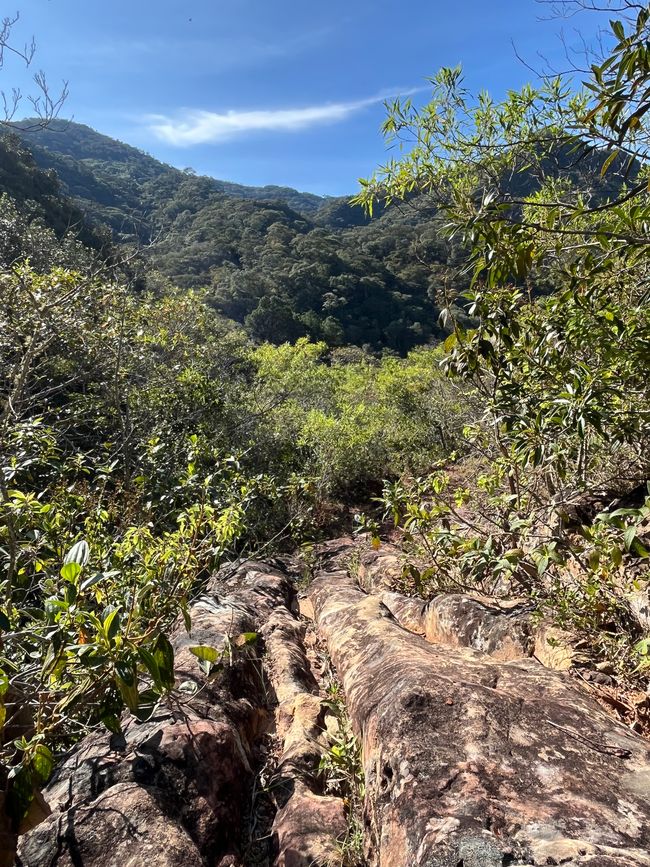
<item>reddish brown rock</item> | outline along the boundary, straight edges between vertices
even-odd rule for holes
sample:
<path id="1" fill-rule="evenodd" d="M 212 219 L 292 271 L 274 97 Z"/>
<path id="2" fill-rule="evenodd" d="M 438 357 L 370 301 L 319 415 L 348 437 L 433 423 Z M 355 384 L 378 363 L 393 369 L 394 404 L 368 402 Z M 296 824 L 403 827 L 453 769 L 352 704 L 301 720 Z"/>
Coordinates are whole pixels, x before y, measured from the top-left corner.
<path id="1" fill-rule="evenodd" d="M 359 563 L 357 576 L 360 586 L 368 592 L 380 593 L 384 591 L 393 591 L 402 574 L 404 558 L 400 551 L 392 545 L 382 543 L 381 547 L 377 549 L 366 547 L 361 548 L 358 553 Z"/>
<path id="2" fill-rule="evenodd" d="M 566 671 L 572 667 L 576 658 L 576 652 L 572 642 L 572 636 L 564 630 L 558 628 L 548 623 L 542 623 L 535 630 L 534 636 L 535 640 L 534 655 L 545 667 L 560 671 Z"/>
<path id="3" fill-rule="evenodd" d="M 340 844 L 346 833 L 346 823 L 342 799 L 326 796 L 318 796 L 312 792 L 301 782 L 297 782 L 293 795 L 277 813 L 275 825 L 279 849 L 276 867 L 332 867 L 341 863 Z"/>
<path id="4" fill-rule="evenodd" d="M 650 753 L 647 743 L 616 723 L 567 677 L 547 670 L 529 656 L 537 647 L 524 609 L 459 594 L 441 596 L 427 604 L 385 589 L 399 560 L 394 553 L 360 555 L 367 586 L 381 589 L 381 598 L 364 593 L 344 566 L 360 560 L 351 540 L 329 542 L 320 558 L 329 571 L 319 576 L 310 595 L 316 623 L 344 687 L 351 720 L 362 741 L 366 785 L 365 822 L 369 863 L 389 867 L 492 867 L 561 864 L 577 867 L 650 867 Z M 279 867 L 332 867 L 341 863 L 341 844 L 347 829 L 343 800 L 323 794 L 318 762 L 329 744 L 330 719 L 313 672 L 326 667 L 315 636 L 296 615 L 295 592 L 286 574 L 265 564 L 248 563 L 216 576 L 192 610 L 192 637 L 179 628 L 174 637 L 178 690 L 145 724 L 126 717 L 122 735 L 95 734 L 79 744 L 59 767 L 45 794 L 52 812 L 21 841 L 21 867 L 138 867 L 159 864 L 163 867 L 260 867 L 274 858 Z M 242 632 L 259 632 L 258 643 L 237 650 L 223 672 L 208 681 L 188 648 L 201 642 L 219 648 Z M 252 860 L 246 843 L 254 798 L 262 779 L 271 813 L 255 839 L 273 841 L 274 850 Z M 261 743 L 276 759 L 259 778 Z"/>
<path id="5" fill-rule="evenodd" d="M 57 770 L 45 793 L 53 814 L 22 839 L 19 854 L 23 867 L 48 867 L 52 864 L 91 867 L 111 865 L 199 865 L 237 862 L 243 841 L 241 829 L 249 808 L 254 774 L 255 742 L 271 720 L 258 649 L 247 647 L 234 652 L 232 662 L 215 678 L 206 679 L 189 647 L 201 643 L 219 648 L 242 632 L 255 632 L 272 619 L 273 611 L 290 607 L 293 590 L 288 577 L 264 564 L 248 563 L 215 576 L 206 593 L 191 609 L 192 631 L 189 637 L 181 626 L 173 638 L 178 689 L 145 724 L 126 716 L 122 735 L 94 734 L 79 744 Z"/>
<path id="6" fill-rule="evenodd" d="M 304 643 L 305 626 L 285 608 L 275 610 L 263 628 L 266 648 L 266 666 L 278 703 L 276 711 L 276 732 L 283 746 L 270 784 L 277 811 L 272 827 L 277 855 L 275 863 L 279 867 L 329 867 L 340 862 L 339 842 L 345 834 L 346 824 L 343 801 L 339 798 L 322 795 L 319 763 L 328 746 L 326 726 L 326 708 L 318 694 L 318 685 L 311 671 Z"/>
<path id="7" fill-rule="evenodd" d="M 204 862 L 195 843 L 182 825 L 165 810 L 163 793 L 134 783 L 122 783 L 114 786 L 89 803 L 74 807 L 62 814 L 55 814 L 30 834 L 21 849 L 19 864 L 28 867 L 44 864 L 59 867 L 79 867 L 83 865 L 101 865 L 105 867 L 143 867 L 150 864 L 159 867 L 204 867 Z"/>
<path id="8" fill-rule="evenodd" d="M 381 602 L 387 607 L 393 616 L 402 627 L 417 635 L 424 635 L 426 630 L 425 621 L 425 614 L 428 604 L 422 599 L 412 598 L 398 593 L 387 591 L 380 595 Z"/>
<path id="9" fill-rule="evenodd" d="M 431 601 L 427 606 L 424 616 L 425 637 L 429 642 L 455 647 L 469 647 L 486 653 L 498 660 L 508 661 L 532 655 L 534 643 L 529 615 L 516 608 L 508 610 L 496 605 L 488 605 L 469 596 L 460 594 L 442 594 Z"/>
<path id="10" fill-rule="evenodd" d="M 393 585 L 401 559 L 391 546 L 382 546 L 378 551 L 367 549 L 361 552 L 361 587 L 367 591 L 374 591 L 402 627 L 415 634 L 424 635 L 429 642 L 454 647 L 469 647 L 486 653 L 498 660 L 505 661 L 534 656 L 546 667 L 557 670 L 566 670 L 572 667 L 576 656 L 569 634 L 547 623 L 533 626 L 526 600 L 492 598 L 475 594 L 443 593 L 426 603 L 420 598 L 406 596 L 383 588 Z M 342 565 L 334 561 L 333 566 Z"/>
<path id="11" fill-rule="evenodd" d="M 618 724 L 565 676 L 545 669 L 531 658 L 502 663 L 485 653 L 429 643 L 403 630 L 378 598 L 366 595 L 340 573 L 320 576 L 311 589 L 317 623 L 343 684 L 350 717 L 362 741 L 367 791 L 368 853 L 371 863 L 399 867 L 501 867 L 505 865 L 567 864 L 594 867 L 648 867 L 650 863 L 650 752 L 647 743 Z"/>

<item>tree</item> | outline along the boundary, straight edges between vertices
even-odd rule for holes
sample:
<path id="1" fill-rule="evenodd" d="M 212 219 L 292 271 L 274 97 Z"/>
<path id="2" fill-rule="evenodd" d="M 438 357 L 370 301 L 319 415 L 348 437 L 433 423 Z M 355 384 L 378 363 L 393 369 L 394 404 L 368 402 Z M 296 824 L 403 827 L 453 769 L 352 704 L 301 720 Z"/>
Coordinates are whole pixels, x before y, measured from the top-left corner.
<path id="1" fill-rule="evenodd" d="M 647 162 L 649 139 L 650 73 L 647 63 L 649 7 L 643 7 L 631 22 L 612 21 L 610 55 L 591 72 L 578 91 L 567 77 L 545 78 L 496 104 L 486 93 L 473 99 L 464 86 L 461 69 L 444 69 L 433 79 L 434 97 L 422 110 L 398 100 L 392 104 L 384 128 L 389 140 L 407 143 L 408 149 L 365 183 L 358 200 L 370 208 L 377 197 L 389 203 L 423 191 L 433 196 L 447 217 L 450 234 L 459 236 L 470 253 L 466 265 L 473 277 L 468 309 L 476 327 L 468 330 L 456 323 L 449 369 L 476 378 L 507 440 L 502 448 L 516 448 L 526 462 L 546 466 L 549 488 L 556 493 L 566 461 L 566 434 L 577 435 L 575 459 L 583 480 L 593 447 L 604 439 L 630 445 L 639 459 L 636 472 L 647 474 L 642 447 L 650 433 L 647 399 L 647 295 L 644 280 L 650 266 L 650 203 Z M 547 278 L 557 290 L 543 303 L 530 298 L 536 284 Z"/>
<path id="2" fill-rule="evenodd" d="M 442 69 L 432 80 L 433 98 L 419 109 L 409 100 L 391 102 L 383 130 L 391 143 L 398 143 L 403 151 L 363 184 L 357 201 L 370 210 L 375 200 L 389 203 L 428 194 L 445 216 L 449 235 L 462 243 L 471 288 L 464 298 L 469 321 L 463 324 L 449 306 L 441 315 L 454 330 L 446 342 L 446 371 L 475 385 L 486 411 L 482 423 L 468 431 L 483 472 L 478 475 L 481 503 L 478 523 L 457 512 L 471 494 L 465 489 L 450 491 L 443 473 L 407 492 L 388 488 L 385 503 L 410 534 L 421 528 L 438 577 L 444 575 L 456 586 L 477 581 L 493 592 L 503 579 L 539 594 L 539 599 L 594 641 L 621 640 L 620 659 L 636 668 L 639 631 L 626 600 L 639 564 L 650 556 L 642 537 L 649 510 L 643 494 L 650 472 L 650 316 L 648 285 L 650 274 L 650 208 L 648 152 L 650 144 L 650 4 L 616 3 L 626 14 L 612 22 L 603 57 L 593 61 L 579 86 L 574 74 L 546 76 L 497 102 L 484 92 L 474 98 L 465 87 L 461 69 Z M 589 527 L 580 523 L 578 504 L 604 498 L 603 507 L 633 489 L 637 498 L 627 507 L 603 512 Z M 596 8 L 597 3 L 579 2 L 573 8 Z M 627 566 L 623 580 L 619 568 L 624 558 Z M 462 529 L 450 533 L 449 521 Z M 575 569 L 562 571 L 569 560 Z"/>

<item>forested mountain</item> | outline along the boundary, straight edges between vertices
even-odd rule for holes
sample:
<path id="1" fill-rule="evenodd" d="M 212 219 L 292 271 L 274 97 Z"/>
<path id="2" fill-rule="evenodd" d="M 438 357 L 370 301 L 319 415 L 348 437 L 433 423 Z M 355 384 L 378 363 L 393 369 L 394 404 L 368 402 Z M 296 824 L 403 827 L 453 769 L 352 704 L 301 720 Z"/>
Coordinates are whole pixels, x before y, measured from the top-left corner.
<path id="1" fill-rule="evenodd" d="M 387 348 L 401 353 L 440 336 L 436 295 L 447 280 L 448 246 L 442 239 L 435 211 L 424 199 L 370 219 L 361 208 L 351 206 L 345 198 L 323 198 L 279 187 L 242 187 L 172 168 L 136 149 L 72 122 L 55 121 L 47 128 L 21 134 L 33 152 L 33 160 L 23 146 L 6 139 L 4 147 L 17 160 L 40 166 L 52 185 L 55 171 L 75 213 L 83 212 L 90 227 L 84 231 L 101 234 L 109 226 L 115 243 L 139 246 L 147 260 L 173 284 L 185 288 L 209 287 L 210 303 L 224 315 L 244 325 L 256 339 L 280 342 L 304 336 L 336 346 L 354 344 L 376 350 Z M 50 225 L 60 229 L 61 218 L 49 214 Z"/>
<path id="2" fill-rule="evenodd" d="M 280 343 L 304 337 L 325 341 L 329 346 L 358 345 L 373 351 L 390 350 L 403 354 L 416 345 L 440 339 L 445 334 L 439 323 L 440 304 L 452 300 L 464 285 L 453 266 L 457 253 L 445 238 L 438 213 L 430 197 L 422 192 L 385 211 L 380 202 L 372 217 L 343 197 L 324 198 L 281 187 L 245 187 L 173 168 L 137 149 L 74 122 L 55 120 L 50 125 L 4 139 L 5 191 L 21 202 L 34 202 L 47 223 L 58 235 L 70 228 L 94 248 L 106 247 L 107 239 L 138 252 L 136 258 L 164 276 L 174 287 L 208 289 L 208 302 L 224 316 L 244 326 L 252 338 Z M 540 173 L 532 166 L 504 177 L 505 189 L 515 201 L 534 192 L 550 176 L 582 186 L 597 201 L 621 188 L 621 177 L 613 170 L 602 179 L 603 152 L 577 160 L 571 146 L 561 145 L 545 156 Z M 533 277 L 538 290 L 553 284 L 542 271 Z M 139 274 L 138 287 L 147 285 L 146 275 Z"/>
<path id="3" fill-rule="evenodd" d="M 102 215 L 101 206 L 108 206 L 109 202 L 127 218 L 131 216 L 142 217 L 142 209 L 155 202 L 155 191 L 146 185 L 163 177 L 172 178 L 179 184 L 185 174 L 194 174 L 190 168 L 182 171 L 159 161 L 143 151 L 100 133 L 85 125 L 55 118 L 45 126 L 28 121 L 15 125 L 31 148 L 40 167 L 54 169 L 72 196 L 85 200 L 87 209 L 99 206 L 97 213 Z M 309 193 L 302 193 L 290 188 L 270 185 L 263 187 L 247 186 L 217 179 L 209 178 L 211 189 L 241 198 L 263 201 L 281 201 L 302 212 L 315 212 L 328 199 Z M 102 218 L 109 223 L 108 214 Z"/>
<path id="4" fill-rule="evenodd" d="M 93 225 L 86 218 L 82 209 L 65 196 L 60 182 L 55 172 L 41 170 L 30 150 L 16 135 L 6 135 L 0 138 L 0 192 L 13 201 L 22 211 L 26 218 L 40 220 L 60 238 L 67 232 L 74 233 L 83 243 L 95 249 L 100 248 L 108 241 L 110 234 L 98 225 Z M 5 259 L 11 254 L 7 249 L 2 253 Z"/>

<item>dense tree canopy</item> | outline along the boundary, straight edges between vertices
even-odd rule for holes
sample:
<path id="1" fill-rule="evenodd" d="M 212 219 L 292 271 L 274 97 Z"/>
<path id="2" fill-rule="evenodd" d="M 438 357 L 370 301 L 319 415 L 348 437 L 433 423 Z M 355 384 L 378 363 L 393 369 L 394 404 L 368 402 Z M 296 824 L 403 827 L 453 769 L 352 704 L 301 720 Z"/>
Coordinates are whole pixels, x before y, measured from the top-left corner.
<path id="1" fill-rule="evenodd" d="M 57 121 L 45 129 L 22 135 L 33 149 L 34 157 L 15 140 L 5 142 L 15 161 L 33 173 L 34 158 L 51 179 L 55 170 L 67 194 L 100 234 L 108 226 L 117 245 L 139 245 L 142 256 L 175 285 L 191 288 L 209 287 L 214 308 L 246 327 L 256 339 L 280 342 L 306 336 L 336 346 L 350 343 L 378 350 L 386 347 L 403 354 L 412 347 L 440 337 L 437 300 L 445 284 L 451 283 L 449 263 L 454 251 L 442 237 L 436 211 L 423 199 L 370 220 L 360 207 L 351 206 L 346 199 L 325 199 L 284 189 L 239 187 L 165 166 L 144 153 L 77 124 Z M 62 218 L 47 211 L 48 224 L 59 231 Z"/>

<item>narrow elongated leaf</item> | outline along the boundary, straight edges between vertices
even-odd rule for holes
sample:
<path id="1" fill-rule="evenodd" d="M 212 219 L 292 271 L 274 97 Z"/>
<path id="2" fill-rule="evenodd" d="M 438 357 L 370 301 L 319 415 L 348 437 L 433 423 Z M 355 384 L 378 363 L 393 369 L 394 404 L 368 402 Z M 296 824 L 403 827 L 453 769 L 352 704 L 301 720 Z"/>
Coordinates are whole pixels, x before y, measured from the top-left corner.
<path id="1" fill-rule="evenodd" d="M 120 627 L 119 609 L 112 610 L 105 619 L 103 624 L 103 628 L 106 636 L 109 640 L 115 637 Z"/>
<path id="2" fill-rule="evenodd" d="M 601 178 L 603 177 L 618 155 L 618 151 L 615 150 L 609 155 L 603 164 L 600 173 Z"/>
<path id="3" fill-rule="evenodd" d="M 161 684 L 164 689 L 171 689 L 174 685 L 175 681 L 174 668 L 174 652 L 169 640 L 162 634 L 157 638 L 153 653 L 153 656 L 158 666 Z"/>
<path id="4" fill-rule="evenodd" d="M 39 743 L 35 748 L 32 758 L 31 767 L 42 785 L 46 783 L 51 775 L 54 765 L 54 758 L 50 749 L 44 743 Z"/>
<path id="5" fill-rule="evenodd" d="M 98 572 L 86 579 L 81 583 L 80 589 L 82 592 L 88 589 L 93 586 L 106 577 L 103 572 Z"/>
<path id="6" fill-rule="evenodd" d="M 624 541 L 625 549 L 629 552 L 635 539 L 637 534 L 637 530 L 636 526 L 632 525 L 632 526 L 627 527 L 624 533 Z"/>
<path id="7" fill-rule="evenodd" d="M 158 664 L 153 655 L 146 649 L 142 647 L 138 649 L 138 654 L 142 662 L 151 676 L 156 688 L 162 691 L 162 685 L 160 677 L 160 672 Z"/>
<path id="8" fill-rule="evenodd" d="M 133 682 L 128 682 L 117 674 L 115 680 L 115 681 L 123 700 L 129 709 L 133 712 L 137 711 L 139 704 L 139 698 L 137 686 L 137 681 L 134 677 Z"/>

